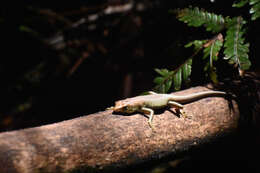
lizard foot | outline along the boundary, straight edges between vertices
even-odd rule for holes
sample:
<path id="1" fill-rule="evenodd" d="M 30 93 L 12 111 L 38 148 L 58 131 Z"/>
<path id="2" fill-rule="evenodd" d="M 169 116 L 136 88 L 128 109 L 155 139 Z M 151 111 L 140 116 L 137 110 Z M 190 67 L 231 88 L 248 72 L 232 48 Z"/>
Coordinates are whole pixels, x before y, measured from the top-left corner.
<path id="1" fill-rule="evenodd" d="M 153 126 L 151 121 L 148 121 L 148 123 L 149 127 L 153 130 L 151 131 L 155 131 L 155 130 L 154 126 Z"/>
<path id="2" fill-rule="evenodd" d="M 183 109 L 179 109 L 179 112 L 181 116 L 185 119 L 187 119 L 185 118 L 191 119 L 192 116 L 188 115 Z"/>
<path id="3" fill-rule="evenodd" d="M 180 109 L 176 109 L 176 112 L 185 119 L 188 118 L 190 119 L 192 117 L 188 115 L 187 114 L 183 109 L 184 108 Z"/>

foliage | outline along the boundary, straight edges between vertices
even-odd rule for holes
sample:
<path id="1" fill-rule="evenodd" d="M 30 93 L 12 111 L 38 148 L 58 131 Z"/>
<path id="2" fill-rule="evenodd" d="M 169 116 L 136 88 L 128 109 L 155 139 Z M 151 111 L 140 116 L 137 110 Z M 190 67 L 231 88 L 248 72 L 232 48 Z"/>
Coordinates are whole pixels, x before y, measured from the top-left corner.
<path id="1" fill-rule="evenodd" d="M 154 81 L 154 83 L 159 84 L 156 86 L 156 90 L 163 93 L 169 92 L 168 91 L 170 88 L 172 84 L 172 81 L 174 72 L 172 70 L 171 72 L 166 69 L 155 69 L 155 70 L 159 75 L 160 73 L 160 76 L 155 78 Z"/>
<path id="2" fill-rule="evenodd" d="M 222 30 L 224 26 L 224 18 L 220 15 L 215 15 L 217 14 L 207 12 L 196 7 L 194 9 L 190 8 L 186 8 L 181 10 L 178 10 L 177 14 L 177 18 L 181 21 L 188 24 L 188 26 L 191 26 L 198 27 L 203 25 L 206 29 L 208 31 L 210 31 L 214 33 L 218 32 Z"/>
<path id="3" fill-rule="evenodd" d="M 224 52 L 225 56 L 224 58 L 228 60 L 230 64 L 233 64 L 239 68 L 239 70 L 248 70 L 251 64 L 249 60 L 248 61 L 249 44 L 247 43 L 243 43 L 245 42 L 245 38 L 244 40 L 243 36 L 245 32 L 245 31 L 242 27 L 245 23 L 245 21 L 240 17 L 236 17 L 229 21 L 228 24 L 230 25 L 227 30 L 226 35 L 225 42 L 224 46 L 225 48 Z"/>
<path id="4" fill-rule="evenodd" d="M 233 7 L 235 7 L 239 8 L 245 6 L 248 2 L 248 0 L 241 0 L 237 2 L 234 2 L 232 6 Z"/>
<path id="5" fill-rule="evenodd" d="M 214 62 L 218 61 L 220 54 L 222 60 L 226 60 L 230 64 L 237 68 L 240 74 L 244 74 L 240 72 L 242 72 L 249 69 L 251 64 L 248 54 L 249 52 L 249 43 L 246 42 L 244 36 L 246 32 L 245 26 L 246 22 L 241 16 L 237 17 L 230 18 L 229 16 L 225 17 L 212 13 L 206 11 L 197 7 L 194 8 L 191 7 L 187 8 L 175 10 L 173 11 L 176 13 L 177 19 L 185 23 L 189 26 L 195 27 L 199 27 L 203 26 L 208 31 L 212 33 L 219 33 L 211 39 L 207 40 L 196 40 L 192 41 L 185 45 L 186 48 L 193 46 L 195 53 L 176 69 L 171 71 L 164 69 L 160 70 L 156 68 L 156 72 L 160 74 L 160 77 L 155 78 L 154 82 L 156 83 L 155 89 L 159 92 L 166 92 L 170 89 L 172 84 L 174 85 L 173 89 L 178 90 L 181 88 L 181 84 L 187 80 L 191 74 L 192 63 L 192 59 L 202 50 L 203 55 L 201 59 L 206 61 L 204 68 L 205 74 L 207 76 L 215 83 L 219 82 L 217 81 L 217 69 L 214 65 Z M 254 20 L 259 16 L 260 0 L 251 0 L 249 4 L 253 6 L 249 12 L 253 14 L 251 19 Z M 247 4 L 248 1 L 244 0 L 240 0 L 242 1 L 233 4 L 233 7 L 241 7 Z M 222 31 L 227 31 L 224 40 L 223 38 Z M 251 12 L 253 8 L 255 12 Z"/>
<path id="6" fill-rule="evenodd" d="M 249 3 L 252 7 L 251 6 L 250 12 L 252 15 L 251 19 L 254 20 L 255 20 L 260 17 L 260 0 L 250 0 L 250 3 Z"/>
<path id="7" fill-rule="evenodd" d="M 249 4 L 251 7 L 249 11 L 249 12 L 252 16 L 251 15 L 251 20 L 255 20 L 260 17 L 260 0 L 239 0 L 241 1 L 237 1 L 231 6 L 239 8 L 242 7 L 246 6 L 245 5 L 249 3 Z"/>
<path id="8" fill-rule="evenodd" d="M 188 59 L 188 61 L 187 61 L 174 71 L 170 71 L 166 69 L 155 69 L 155 70 L 160 76 L 155 78 L 153 82 L 157 84 L 155 88 L 155 89 L 157 92 L 164 93 L 168 92 L 172 85 L 172 82 L 174 82 L 174 88 L 175 90 L 179 90 L 181 87 L 182 81 L 187 81 L 191 73 L 191 69 L 192 59 Z"/>

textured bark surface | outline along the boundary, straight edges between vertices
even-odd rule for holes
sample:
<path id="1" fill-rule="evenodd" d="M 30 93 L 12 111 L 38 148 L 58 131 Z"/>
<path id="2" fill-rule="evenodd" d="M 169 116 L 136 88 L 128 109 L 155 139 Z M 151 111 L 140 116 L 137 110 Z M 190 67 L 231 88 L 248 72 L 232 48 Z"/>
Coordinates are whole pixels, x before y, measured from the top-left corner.
<path id="1" fill-rule="evenodd" d="M 198 145 L 234 131 L 237 129 L 239 117 L 238 105 L 233 101 L 230 109 L 230 103 L 222 97 L 208 97 L 192 103 L 186 104 L 184 109 L 189 118 L 178 117 L 170 110 L 156 112 L 153 122 L 156 131 L 154 132 L 149 128 L 146 117 L 140 114 L 135 114 L 128 116 L 118 115 L 112 114 L 112 111 L 105 111 L 54 124 L 17 131 L 7 132 L 0 134 L 0 173 L 22 173 L 74 171 L 80 169 L 86 170 L 91 169 L 92 171 L 96 170 L 111 169 L 123 167 L 133 164 L 136 164 L 174 154 Z M 203 87 L 195 87 L 175 94 L 186 94 L 208 90 Z"/>

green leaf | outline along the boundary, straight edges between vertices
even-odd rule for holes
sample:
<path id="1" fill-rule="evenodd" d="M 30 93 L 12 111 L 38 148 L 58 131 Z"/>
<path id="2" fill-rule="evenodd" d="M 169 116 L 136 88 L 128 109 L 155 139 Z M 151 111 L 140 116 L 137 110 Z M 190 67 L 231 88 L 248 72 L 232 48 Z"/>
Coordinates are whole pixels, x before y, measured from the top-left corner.
<path id="1" fill-rule="evenodd" d="M 253 5 L 259 3 L 259 0 L 250 0 L 250 5 Z"/>
<path id="2" fill-rule="evenodd" d="M 155 90 L 160 93 L 166 93 L 170 88 L 172 84 L 172 78 L 171 76 L 173 75 L 173 71 L 170 71 L 166 69 L 155 69 L 156 72 L 162 76 L 157 77 L 154 79 L 154 83 L 158 84 L 155 86 Z"/>
<path id="3" fill-rule="evenodd" d="M 260 17 L 260 3 L 258 0 L 258 3 L 253 5 L 249 12 L 252 14 L 251 19 L 251 20 L 255 20 Z"/>
<path id="4" fill-rule="evenodd" d="M 167 93 L 168 92 L 172 85 L 172 78 L 170 78 L 170 79 L 166 81 L 165 86 L 165 93 Z"/>
<path id="5" fill-rule="evenodd" d="M 193 41 L 188 43 L 183 47 L 187 48 L 193 46 L 194 46 L 194 50 L 196 51 L 203 47 L 203 45 L 208 41 L 206 40 L 195 40 Z"/>
<path id="6" fill-rule="evenodd" d="M 235 1 L 232 6 L 233 7 L 240 8 L 244 6 L 248 3 L 248 0 L 242 0 L 238 1 L 239 2 Z"/>
<path id="7" fill-rule="evenodd" d="M 225 57 L 224 59 L 228 60 L 230 64 L 232 64 L 236 66 L 241 70 L 246 70 L 250 68 L 251 63 L 249 59 L 248 60 L 249 44 L 244 42 L 246 41 L 245 40 L 243 36 L 245 32 L 245 29 L 243 29 L 243 25 L 245 24 L 245 21 L 243 21 L 242 17 L 235 17 L 228 22 L 228 28 L 226 34 L 225 41 L 224 45 L 225 49 L 224 51 Z"/>
<path id="8" fill-rule="evenodd" d="M 205 72 L 209 70 L 210 68 L 210 64 L 211 63 L 207 62 L 204 67 L 204 70 Z M 208 75 L 207 73 L 206 76 Z"/>
<path id="9" fill-rule="evenodd" d="M 178 70 L 174 76 L 173 80 L 174 78 L 174 88 L 175 90 L 179 90 L 181 88 L 182 76 L 181 70 Z"/>
<path id="10" fill-rule="evenodd" d="M 182 76 L 184 81 L 187 81 L 191 73 L 191 69 L 192 59 L 189 59 L 188 62 L 183 65 L 182 70 Z"/>
<path id="11" fill-rule="evenodd" d="M 188 24 L 188 26 L 192 26 L 197 27 L 204 26 L 206 29 L 206 31 L 209 31 L 214 33 L 219 32 L 224 28 L 225 21 L 223 17 L 221 15 L 217 15 L 213 13 L 210 13 L 196 7 L 194 8 L 186 8 L 179 10 L 175 11 L 177 12 L 177 18 L 181 21 Z"/>
<path id="12" fill-rule="evenodd" d="M 252 6 L 249 12 L 251 15 L 252 13 L 251 20 L 255 20 L 260 17 L 260 0 L 250 0 L 250 3 L 248 3 Z"/>
<path id="13" fill-rule="evenodd" d="M 205 76 L 209 77 L 212 82 L 216 84 L 217 82 L 218 84 L 216 69 L 215 67 L 210 67 L 210 63 L 208 62 L 207 62 L 204 67 L 205 75 Z"/>
<path id="14" fill-rule="evenodd" d="M 164 78 L 162 77 L 157 77 L 154 79 L 154 83 L 159 84 L 163 83 L 164 82 Z"/>
<path id="15" fill-rule="evenodd" d="M 34 30 L 29 27 L 24 25 L 20 25 L 19 28 L 19 29 L 21 32 L 25 32 L 29 33 L 34 36 L 40 36 L 40 34 Z"/>
<path id="16" fill-rule="evenodd" d="M 191 73 L 191 71 L 192 59 L 189 59 L 174 71 L 170 71 L 166 69 L 164 69 L 164 72 L 166 73 L 161 73 L 162 71 L 162 69 L 156 69 L 157 73 L 160 72 L 159 74 L 163 75 L 165 76 L 160 76 L 155 78 L 154 81 L 154 83 L 156 83 L 154 90 L 160 93 L 165 93 L 169 91 L 173 84 L 174 84 L 174 88 L 175 90 L 179 90 L 181 87 L 182 82 L 186 82 L 188 80 Z M 167 74 L 166 72 L 167 70 Z"/>
<path id="17" fill-rule="evenodd" d="M 162 76 L 167 76 L 169 73 L 170 72 L 166 69 L 159 69 L 157 68 L 154 70 Z"/>
<path id="18" fill-rule="evenodd" d="M 206 75 L 206 76 L 210 77 L 211 81 L 214 81 L 212 82 L 217 83 L 217 76 L 215 68 L 213 62 L 218 60 L 218 56 L 221 49 L 223 45 L 223 38 L 222 34 L 219 34 L 212 39 L 207 42 L 204 46 L 205 47 L 203 51 L 204 55 L 202 58 L 204 59 L 208 58 L 208 62 L 206 63 L 204 67 L 204 71 L 207 72 Z"/>
<path id="19" fill-rule="evenodd" d="M 216 84 L 217 83 L 218 83 L 217 77 L 217 73 L 216 73 L 215 69 L 211 69 L 209 75 L 210 73 L 210 78 L 212 82 Z"/>
<path id="20" fill-rule="evenodd" d="M 223 45 L 222 41 L 216 39 L 216 40 L 213 41 L 210 46 L 206 47 L 203 52 L 204 54 L 203 59 L 205 59 L 209 57 L 210 67 L 213 67 L 213 61 L 217 61 L 219 52 Z"/>

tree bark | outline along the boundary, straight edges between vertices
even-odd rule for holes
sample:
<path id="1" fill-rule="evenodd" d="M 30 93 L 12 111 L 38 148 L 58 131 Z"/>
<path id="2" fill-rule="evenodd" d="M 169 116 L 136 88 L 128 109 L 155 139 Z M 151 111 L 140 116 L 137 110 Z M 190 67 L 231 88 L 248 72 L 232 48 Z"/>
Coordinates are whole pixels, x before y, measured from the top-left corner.
<path id="1" fill-rule="evenodd" d="M 147 122 L 148 118 L 140 114 L 135 114 L 127 116 L 112 114 L 111 110 L 97 113 L 58 123 L 27 129 L 2 133 L 0 135 L 0 173 L 24 173 L 47 172 L 60 172 L 80 170 L 90 171 L 111 170 L 116 170 L 148 161 L 152 159 L 157 159 L 176 154 L 189 149 L 214 140 L 221 136 L 232 133 L 237 130 L 240 115 L 236 101 L 229 101 L 222 97 L 208 97 L 185 105 L 184 109 L 189 118 L 179 117 L 175 115 L 173 110 L 169 109 L 162 112 L 156 112 L 153 122 L 156 131 L 152 131 Z M 175 94 L 184 94 L 184 95 L 208 89 L 204 87 L 195 87 Z"/>

